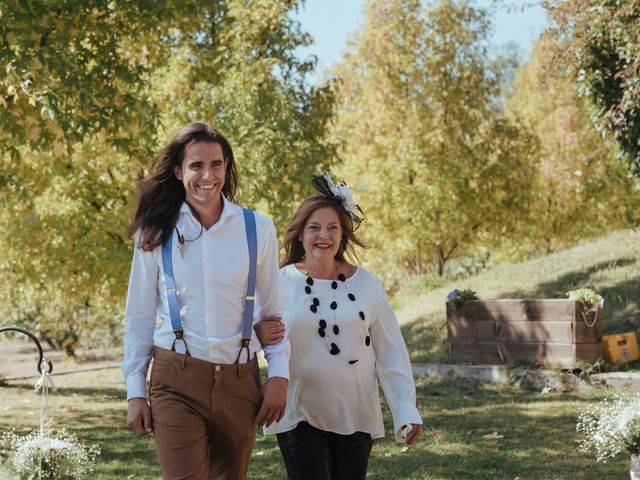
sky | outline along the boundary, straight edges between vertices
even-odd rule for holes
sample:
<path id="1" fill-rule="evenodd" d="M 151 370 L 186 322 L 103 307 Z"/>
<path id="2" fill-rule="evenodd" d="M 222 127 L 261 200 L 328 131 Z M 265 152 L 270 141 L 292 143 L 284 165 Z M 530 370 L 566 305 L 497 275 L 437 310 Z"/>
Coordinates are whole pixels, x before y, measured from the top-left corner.
<path id="1" fill-rule="evenodd" d="M 348 37 L 363 24 L 362 8 L 366 0 L 305 0 L 304 8 L 294 17 L 301 22 L 303 29 L 311 34 L 314 39 L 314 46 L 298 51 L 300 56 L 316 55 L 319 61 L 315 77 L 310 80 L 315 81 L 322 76 L 322 71 L 340 60 L 341 55 L 345 51 Z M 494 31 L 491 41 L 497 48 L 509 42 L 515 42 L 519 47 L 521 61 L 525 62 L 530 56 L 532 46 L 540 34 L 548 25 L 545 11 L 536 0 L 504 0 L 505 5 L 499 9 L 494 20 Z M 491 4 L 491 0 L 475 0 L 475 5 L 487 7 Z"/>

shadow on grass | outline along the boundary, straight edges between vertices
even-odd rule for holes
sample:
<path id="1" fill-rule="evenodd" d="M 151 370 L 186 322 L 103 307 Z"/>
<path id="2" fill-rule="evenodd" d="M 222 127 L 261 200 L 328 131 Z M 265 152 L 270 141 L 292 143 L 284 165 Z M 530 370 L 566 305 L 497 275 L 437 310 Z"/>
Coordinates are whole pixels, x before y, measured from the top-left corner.
<path id="1" fill-rule="evenodd" d="M 604 333 L 610 333 L 626 331 L 637 331 L 640 327 L 640 308 L 639 304 L 640 290 L 640 275 L 618 282 L 612 286 L 599 289 L 605 301 L 605 314 Z M 566 291 L 591 285 L 597 287 L 598 281 L 593 278 L 608 270 L 620 267 L 625 267 L 637 263 L 638 259 L 625 257 L 608 262 L 601 262 L 586 269 L 567 273 L 550 282 L 540 283 L 532 291 L 516 290 L 501 295 L 502 298 L 520 298 L 524 297 L 545 298 L 566 298 Z"/>
<path id="2" fill-rule="evenodd" d="M 605 300 L 605 320 L 604 327 L 605 333 L 611 333 L 629 331 L 634 331 L 638 332 L 640 329 L 640 275 L 625 282 L 619 283 L 612 287 L 602 289 L 601 293 Z"/>
<path id="3" fill-rule="evenodd" d="M 61 386 L 55 390 L 54 396 L 79 396 L 86 397 L 94 400 L 98 398 L 102 401 L 121 401 L 126 402 L 126 391 L 124 388 L 94 387 L 73 387 Z M 23 380 L 25 379 L 7 381 L 7 383 L 0 386 L 0 389 L 12 390 L 18 392 L 21 390 L 28 392 L 33 392 L 33 386 L 37 380 L 36 376 L 31 380 Z M 96 383 L 100 384 L 100 379 L 96 379 Z M 57 377 L 53 376 L 55 382 Z"/>
<path id="4" fill-rule="evenodd" d="M 533 295 L 537 298 L 565 298 L 567 291 L 576 288 L 580 288 L 591 284 L 590 280 L 592 276 L 604 271 L 619 267 L 624 267 L 638 263 L 638 258 L 633 258 L 623 257 L 612 261 L 596 263 L 587 268 L 565 273 L 552 281 L 539 284 L 533 291 L 526 291 L 516 289 L 501 296 L 504 298 L 520 298 Z"/>
<path id="5" fill-rule="evenodd" d="M 603 465 L 595 463 L 592 457 L 577 451 L 575 424 L 578 415 L 584 406 L 607 395 L 608 391 L 596 390 L 586 393 L 566 395 L 543 395 L 519 391 L 515 387 L 481 384 L 464 381 L 436 381 L 417 379 L 418 405 L 425 423 L 423 437 L 406 451 L 391 438 L 389 409 L 384 405 L 387 438 L 376 440 L 367 478 L 381 480 L 405 479 L 442 480 L 472 479 L 477 480 L 513 480 L 517 477 L 523 480 L 610 480 L 621 478 L 627 467 L 626 458 Z M 86 444 L 99 444 L 102 451 L 93 480 L 112 479 L 160 479 L 152 437 L 136 437 L 125 424 L 126 402 L 113 398 L 109 401 L 99 400 L 113 395 L 112 388 L 106 388 L 107 394 L 98 389 L 79 389 L 83 394 L 69 399 L 66 405 L 57 405 L 59 425 L 76 434 Z M 258 480 L 285 479 L 285 472 L 275 438 L 258 432 L 248 478 Z M 0 430 L 23 426 L 28 419 L 23 415 L 37 407 L 37 402 L 22 404 L 23 392 L 10 391 L 3 401 L 16 403 L 18 408 L 10 414 L 0 417 Z M 504 438 L 482 438 L 495 431 Z M 32 416 L 28 420 L 33 423 L 36 419 Z"/>
<path id="6" fill-rule="evenodd" d="M 625 267 L 637 263 L 639 259 L 624 257 L 611 261 L 598 263 L 586 268 L 566 273 L 550 282 L 544 282 L 538 285 L 532 290 L 527 290 L 517 289 L 500 296 L 503 298 L 521 298 L 529 296 L 533 296 L 536 298 L 565 298 L 567 290 L 588 286 L 592 284 L 591 277 L 601 272 L 619 267 Z"/>
<path id="7" fill-rule="evenodd" d="M 401 331 L 410 355 L 411 362 L 418 363 L 434 363 L 447 361 L 447 352 L 446 319 L 443 315 L 443 320 L 438 320 L 438 314 L 428 317 L 422 316 L 411 322 L 401 326 Z"/>
<path id="8" fill-rule="evenodd" d="M 589 396 L 567 395 L 544 395 L 525 393 L 509 387 L 491 387 L 470 382 L 428 382 L 420 381 L 417 390 L 419 402 L 425 423 L 424 435 L 417 443 L 406 451 L 395 445 L 390 438 L 377 442 L 370 464 L 370 479 L 429 479 L 456 480 L 461 478 L 479 480 L 521 479 L 534 480 L 568 479 L 585 480 L 611 480 L 619 478 L 627 468 L 626 457 L 604 465 L 596 463 L 592 456 L 577 450 L 575 425 L 579 412 L 590 400 Z M 494 431 L 497 438 L 490 438 Z"/>
<path id="9" fill-rule="evenodd" d="M 60 387 L 57 392 L 60 396 L 67 396 L 76 395 L 91 398 L 100 397 L 101 400 L 108 401 L 113 401 L 111 400 L 126 402 L 126 390 L 123 388 L 106 388 L 84 387 Z"/>
<path id="10" fill-rule="evenodd" d="M 101 451 L 99 469 L 99 475 L 95 478 L 160 478 L 161 476 L 157 463 L 154 444 L 152 436 L 138 437 L 125 425 L 122 418 L 122 426 L 115 428 L 111 425 L 94 425 L 73 429 L 74 432 L 88 444 L 100 444 Z"/>

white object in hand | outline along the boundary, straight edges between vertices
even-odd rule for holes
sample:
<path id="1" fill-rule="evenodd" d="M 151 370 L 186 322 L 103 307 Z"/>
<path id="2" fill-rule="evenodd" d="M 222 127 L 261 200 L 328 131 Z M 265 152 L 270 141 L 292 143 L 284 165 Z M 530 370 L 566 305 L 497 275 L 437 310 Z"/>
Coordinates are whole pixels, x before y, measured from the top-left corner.
<path id="1" fill-rule="evenodd" d="M 405 442 L 406 440 L 408 435 L 413 429 L 412 425 L 411 424 L 407 424 L 402 427 L 400 436 Z"/>

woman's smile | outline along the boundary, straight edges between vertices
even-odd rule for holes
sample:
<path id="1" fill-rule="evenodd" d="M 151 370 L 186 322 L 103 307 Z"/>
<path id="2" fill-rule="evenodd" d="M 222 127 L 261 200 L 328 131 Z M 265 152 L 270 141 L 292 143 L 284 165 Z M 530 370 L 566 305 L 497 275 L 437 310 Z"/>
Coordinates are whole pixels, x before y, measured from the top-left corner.
<path id="1" fill-rule="evenodd" d="M 333 264 L 334 258 L 339 248 L 342 237 L 342 229 L 337 212 L 332 207 L 325 207 L 317 210 L 309 217 L 303 230 L 301 240 L 308 259 L 317 260 Z"/>

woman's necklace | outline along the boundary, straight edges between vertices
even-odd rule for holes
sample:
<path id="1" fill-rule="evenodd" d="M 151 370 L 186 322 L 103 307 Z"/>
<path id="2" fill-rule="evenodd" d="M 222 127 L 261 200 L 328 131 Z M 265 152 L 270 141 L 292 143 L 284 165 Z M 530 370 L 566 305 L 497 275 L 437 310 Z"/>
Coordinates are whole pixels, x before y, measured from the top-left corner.
<path id="1" fill-rule="evenodd" d="M 315 315 L 318 320 L 318 334 L 322 338 L 329 349 L 329 353 L 334 356 L 338 355 L 345 359 L 350 366 L 357 363 L 359 359 L 345 358 L 340 349 L 338 337 L 340 334 L 340 328 L 336 313 L 339 307 L 337 295 L 339 285 L 344 286 L 346 291 L 346 277 L 343 273 L 339 271 L 338 264 L 334 260 L 334 265 L 333 274 L 331 279 L 331 289 L 334 295 L 330 300 L 329 307 L 333 325 L 330 329 L 327 321 L 319 311 L 320 303 L 318 297 L 313 295 L 315 282 L 309 271 L 308 265 L 305 260 L 304 266 L 306 277 L 304 290 L 309 301 L 309 309 Z M 365 347 L 369 347 L 371 342 L 370 336 L 366 324 L 362 324 L 363 329 L 361 342 Z M 356 296 L 349 291 L 345 297 L 352 302 L 356 302 Z M 360 308 L 358 314 L 361 321 L 365 322 L 365 314 Z"/>

